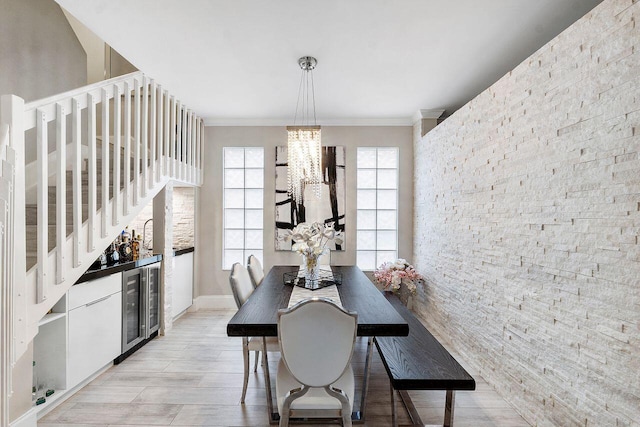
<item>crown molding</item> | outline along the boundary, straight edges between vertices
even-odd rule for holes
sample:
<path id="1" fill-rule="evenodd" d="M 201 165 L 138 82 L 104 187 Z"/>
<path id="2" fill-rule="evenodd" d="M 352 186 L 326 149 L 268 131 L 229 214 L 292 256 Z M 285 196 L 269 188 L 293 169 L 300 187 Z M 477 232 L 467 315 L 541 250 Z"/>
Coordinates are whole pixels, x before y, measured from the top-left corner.
<path id="1" fill-rule="evenodd" d="M 411 117 L 405 117 L 403 118 L 386 118 L 382 119 L 376 118 L 362 118 L 330 119 L 317 122 L 321 126 L 413 126 L 413 121 Z M 227 119 L 205 118 L 204 122 L 206 126 L 282 126 L 284 127 L 292 125 L 292 119 Z"/>
<path id="2" fill-rule="evenodd" d="M 413 119 L 413 124 L 423 119 L 438 119 L 444 114 L 445 110 L 443 109 L 420 109 L 414 114 Z"/>

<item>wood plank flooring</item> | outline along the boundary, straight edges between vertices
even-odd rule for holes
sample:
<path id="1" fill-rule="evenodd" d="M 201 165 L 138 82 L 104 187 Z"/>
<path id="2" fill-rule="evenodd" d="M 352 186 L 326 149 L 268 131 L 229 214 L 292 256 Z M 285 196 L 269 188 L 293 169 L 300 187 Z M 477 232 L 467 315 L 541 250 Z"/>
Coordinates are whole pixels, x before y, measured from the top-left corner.
<path id="1" fill-rule="evenodd" d="M 246 403 L 242 406 L 239 401 L 242 388 L 243 370 L 240 338 L 226 337 L 226 324 L 235 312 L 229 311 L 199 311 L 186 314 L 175 322 L 172 330 L 165 336 L 156 338 L 119 365 L 112 367 L 38 422 L 41 427 L 201 426 L 268 426 L 262 367 L 250 375 Z M 456 392 L 454 423 L 455 427 L 525 427 L 529 426 L 481 377 L 467 367 L 461 358 L 455 357 L 476 379 L 477 390 L 472 392 Z M 365 426 L 391 426 L 391 414 L 388 377 L 374 348 L 368 400 Z M 428 424 L 442 424 L 444 409 L 445 391 L 411 391 L 411 396 L 424 422 Z M 362 373 L 366 348 L 366 340 L 359 340 L 353 364 L 356 375 Z M 402 405 L 398 404 L 399 425 L 408 425 L 409 419 Z M 274 380 L 278 359 L 277 353 L 270 353 L 270 370 Z M 356 384 L 360 384 L 362 378 L 356 378 Z"/>

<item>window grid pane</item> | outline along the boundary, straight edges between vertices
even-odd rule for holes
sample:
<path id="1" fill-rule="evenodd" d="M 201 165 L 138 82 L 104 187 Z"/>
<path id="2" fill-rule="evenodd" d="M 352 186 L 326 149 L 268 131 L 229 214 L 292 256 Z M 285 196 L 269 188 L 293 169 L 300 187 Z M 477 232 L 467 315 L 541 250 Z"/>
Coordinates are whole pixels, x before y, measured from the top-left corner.
<path id="1" fill-rule="evenodd" d="M 364 270 L 373 270 L 384 262 L 391 261 L 397 258 L 398 243 L 397 239 L 398 219 L 397 213 L 398 205 L 398 155 L 399 151 L 397 147 L 358 147 L 357 152 L 357 265 Z"/>
<path id="2" fill-rule="evenodd" d="M 224 270 L 230 270 L 234 263 L 238 262 L 244 265 L 249 255 L 256 255 L 261 262 L 263 258 L 263 204 L 264 182 L 264 149 L 260 147 L 224 147 L 223 152 L 224 163 L 223 168 L 223 216 L 223 257 L 222 262 Z"/>

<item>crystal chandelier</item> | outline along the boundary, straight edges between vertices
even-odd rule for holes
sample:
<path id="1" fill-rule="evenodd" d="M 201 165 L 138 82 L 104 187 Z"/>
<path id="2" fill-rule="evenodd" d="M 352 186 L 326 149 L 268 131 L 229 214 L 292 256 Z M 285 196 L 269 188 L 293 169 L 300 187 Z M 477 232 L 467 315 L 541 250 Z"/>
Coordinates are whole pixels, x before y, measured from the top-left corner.
<path id="1" fill-rule="evenodd" d="M 315 100 L 313 81 L 313 70 L 317 63 L 316 59 L 309 56 L 299 58 L 298 63 L 302 71 L 294 120 L 294 126 L 287 126 L 288 138 L 288 192 L 294 202 L 300 205 L 304 198 L 304 188 L 309 185 L 314 193 L 319 199 L 321 194 L 322 173 L 321 168 L 321 131 L 320 126 L 316 125 Z M 298 114 L 300 110 L 301 123 L 297 125 Z M 313 124 L 310 123 L 313 117 Z"/>

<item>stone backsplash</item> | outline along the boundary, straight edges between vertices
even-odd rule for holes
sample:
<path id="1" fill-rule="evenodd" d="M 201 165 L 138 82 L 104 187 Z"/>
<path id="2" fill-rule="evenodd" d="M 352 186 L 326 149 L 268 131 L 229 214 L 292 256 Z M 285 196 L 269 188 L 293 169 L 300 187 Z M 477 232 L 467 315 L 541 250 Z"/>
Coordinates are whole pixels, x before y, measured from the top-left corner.
<path id="1" fill-rule="evenodd" d="M 194 235 L 195 225 L 194 221 L 195 201 L 195 189 L 190 187 L 173 187 L 173 246 L 177 249 L 181 249 L 194 246 Z M 129 225 L 129 231 L 135 230 L 136 234 L 143 236 L 143 229 L 145 222 L 149 219 L 153 218 L 153 202 L 150 202 L 136 217 Z M 146 237 L 145 242 L 148 247 L 152 247 L 153 235 L 153 223 L 149 222 L 146 227 Z"/>

